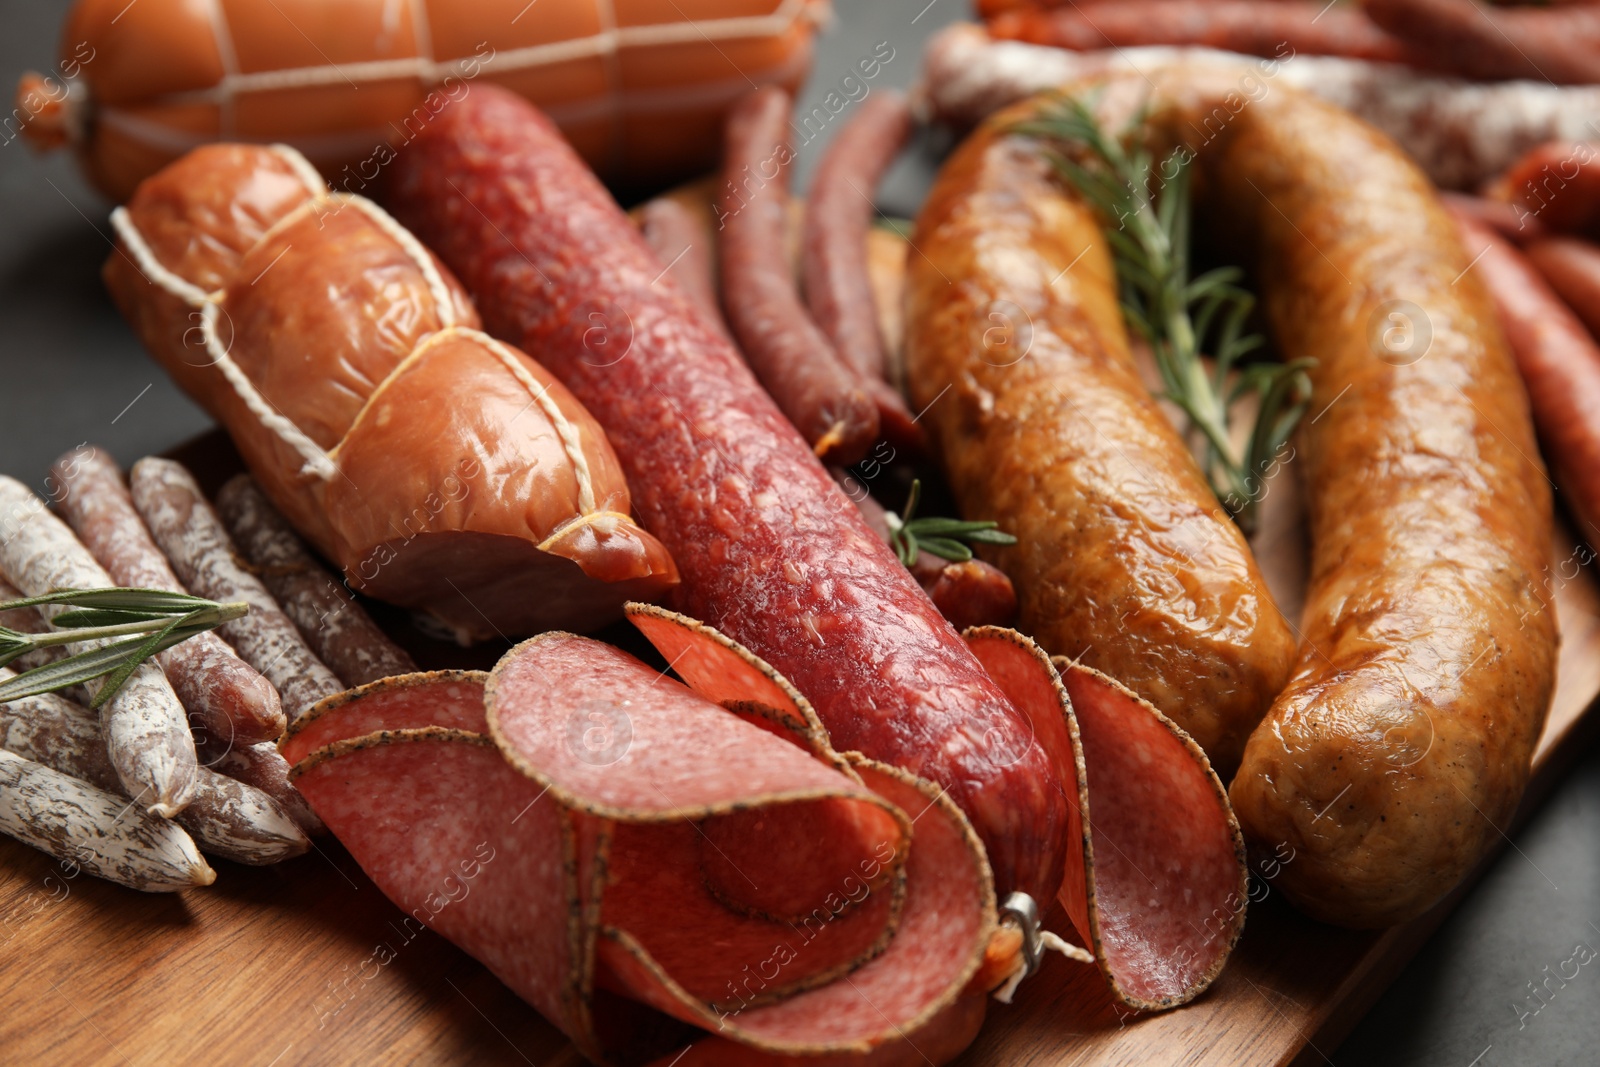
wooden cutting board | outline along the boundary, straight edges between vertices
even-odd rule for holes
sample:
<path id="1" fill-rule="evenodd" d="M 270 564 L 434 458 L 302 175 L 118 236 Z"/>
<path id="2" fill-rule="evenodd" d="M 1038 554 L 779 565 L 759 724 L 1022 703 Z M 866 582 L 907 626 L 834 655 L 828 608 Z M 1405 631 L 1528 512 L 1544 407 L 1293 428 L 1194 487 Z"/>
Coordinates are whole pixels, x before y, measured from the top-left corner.
<path id="1" fill-rule="evenodd" d="M 400 915 L 334 841 L 324 840 L 306 857 L 266 870 L 215 861 L 217 884 L 179 895 L 143 895 L 83 875 L 69 879 L 51 857 L 0 838 L 0 1063 L 268 1065 L 370 1063 L 578 1064 L 567 1041 L 477 963 L 428 930 L 411 937 Z M 1122 1015 L 1107 996 L 1098 970 L 1055 957 L 1021 987 L 1013 1006 L 996 1005 L 962 1065 L 1251 1065 L 1324 1063 L 1353 1025 L 1476 879 L 1425 916 L 1404 927 L 1373 933 L 1346 932 L 1300 918 L 1275 891 L 1251 906 L 1243 939 L 1224 975 L 1198 1003 L 1154 1017 Z M 1589 568 L 1574 568 L 1580 543 L 1561 527 L 1552 548 L 1551 576 L 1563 635 L 1558 690 L 1520 818 L 1535 808 L 1600 726 L 1591 707 L 1600 691 L 1600 588 Z M 1298 618 L 1304 582 L 1303 528 L 1290 464 L 1271 487 L 1254 547 L 1288 617 Z M 398 612 L 379 612 L 380 619 L 427 666 L 482 666 L 499 654 L 493 647 L 465 651 L 426 640 Z M 238 462 L 224 439 L 214 434 L 177 453 L 212 489 Z M 1067 933 L 1059 913 L 1050 924 Z"/>

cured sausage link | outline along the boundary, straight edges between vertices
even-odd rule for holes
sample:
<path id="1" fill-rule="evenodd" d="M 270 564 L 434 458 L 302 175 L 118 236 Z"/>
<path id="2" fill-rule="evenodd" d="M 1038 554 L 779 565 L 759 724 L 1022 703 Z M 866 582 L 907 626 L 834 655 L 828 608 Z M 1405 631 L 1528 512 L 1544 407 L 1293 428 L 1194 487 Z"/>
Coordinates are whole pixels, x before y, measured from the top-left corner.
<path id="1" fill-rule="evenodd" d="M 887 90 L 870 96 L 830 145 L 819 164 L 807 197 L 802 265 L 806 300 L 813 318 L 834 345 L 840 356 L 861 375 L 870 379 L 886 379 L 887 363 L 867 266 L 866 245 L 875 210 L 873 194 L 883 174 L 909 139 L 913 126 L 909 104 L 903 94 Z"/>
<path id="2" fill-rule="evenodd" d="M 752 369 L 785 414 L 817 452 L 829 462 L 847 464 L 859 460 L 875 440 L 879 429 L 877 412 L 863 385 L 808 316 L 798 298 L 786 252 L 788 197 L 787 171 L 795 156 L 788 142 L 791 99 L 782 89 L 770 88 L 751 91 L 729 116 L 722 186 L 718 190 L 717 218 L 720 227 L 721 277 L 724 314 Z"/>
<path id="3" fill-rule="evenodd" d="M 191 834 L 205 852 L 238 862 L 255 865 L 273 864 L 300 854 L 309 849 L 309 841 L 288 814 L 265 792 L 201 766 L 198 773 L 194 799 L 174 820 Z M 0 748 L 113 793 L 122 791 L 108 758 L 97 718 L 92 711 L 52 692 L 0 705 Z M 12 676 L 10 669 L 0 667 L 0 682 Z"/>
<path id="4" fill-rule="evenodd" d="M 1210 193 L 1204 206 L 1250 239 L 1267 319 L 1280 352 L 1312 359 L 1313 398 L 1296 446 L 1309 506 L 1312 556 L 1299 659 L 1288 686 L 1251 738 L 1230 794 L 1247 836 L 1269 850 L 1282 841 L 1299 851 L 1276 884 L 1311 915 L 1347 926 L 1382 926 L 1411 919 L 1434 905 L 1496 842 L 1522 795 L 1555 682 L 1556 619 L 1540 593 L 1552 543 L 1551 486 L 1539 460 L 1528 400 L 1490 299 L 1433 187 L 1398 145 L 1354 117 L 1296 92 L 1276 92 L 1241 112 L 1228 136 L 1198 155 Z M 1180 130 L 1196 115 L 1178 107 L 1167 130 Z"/>
<path id="5" fill-rule="evenodd" d="M 138 666 L 100 709 L 110 759 L 127 794 L 152 813 L 169 819 L 192 800 L 198 766 L 193 739 L 183 706 L 157 663 L 147 661 Z M 115 583 L 66 525 L 46 509 L 44 503 L 18 481 L 0 475 L 0 573 L 31 598 L 67 588 L 111 588 Z M 45 605 L 41 612 L 49 619 L 69 608 L 64 605 Z M 90 694 L 97 694 L 106 681 L 104 677 L 87 683 Z M 116 639 L 108 638 L 82 645 L 95 648 Z"/>
<path id="6" fill-rule="evenodd" d="M 1048 758 L 1030 739 L 1017 711 L 824 469 L 731 348 L 675 290 L 650 286 L 661 267 L 620 210 L 543 115 L 516 97 L 485 87 L 446 112 L 397 163 L 392 194 L 395 208 L 470 287 L 493 330 L 526 342 L 602 423 L 621 458 L 642 522 L 680 558 L 683 581 L 672 606 L 716 626 L 782 672 L 811 700 L 839 750 L 855 749 L 938 782 L 969 817 L 988 850 L 1002 895 L 1017 888 L 1042 901 L 1052 899 L 1062 878 L 1067 804 Z M 604 367 L 584 346 L 585 323 L 572 312 L 587 300 L 627 309 L 633 323 L 631 351 Z"/>
<path id="7" fill-rule="evenodd" d="M 410 656 L 384 634 L 355 600 L 352 594 L 318 563 L 250 476 L 244 473 L 227 482 L 217 494 L 216 508 L 240 550 L 317 656 L 336 674 L 345 687 L 352 688 L 384 677 L 412 673 L 417 669 Z"/>
<path id="8" fill-rule="evenodd" d="M 291 723 L 316 701 L 345 689 L 336 676 L 312 653 L 262 582 L 244 568 L 222 523 L 187 470 L 174 461 L 149 456 L 135 464 L 131 473 L 131 492 L 136 507 L 182 581 L 194 594 L 222 602 L 244 601 L 251 606 L 248 616 L 223 624 L 218 632 L 278 689 L 285 715 Z"/>
<path id="9" fill-rule="evenodd" d="M 1563 494 L 1563 503 L 1578 521 L 1578 534 L 1592 545 L 1600 542 L 1600 348 L 1577 318 L 1524 255 L 1475 218 L 1451 204 L 1476 272 L 1490 292 L 1528 392 L 1541 440 Z"/>
<path id="10" fill-rule="evenodd" d="M 93 448 L 69 452 L 55 462 L 51 471 L 62 491 L 57 505 L 80 538 L 119 586 L 186 592 L 137 513 L 118 466 L 106 453 Z M 277 691 L 254 668 L 242 661 L 220 637 L 208 630 L 157 655 L 157 659 L 196 728 L 210 736 L 246 743 L 277 739 L 286 724 Z"/>

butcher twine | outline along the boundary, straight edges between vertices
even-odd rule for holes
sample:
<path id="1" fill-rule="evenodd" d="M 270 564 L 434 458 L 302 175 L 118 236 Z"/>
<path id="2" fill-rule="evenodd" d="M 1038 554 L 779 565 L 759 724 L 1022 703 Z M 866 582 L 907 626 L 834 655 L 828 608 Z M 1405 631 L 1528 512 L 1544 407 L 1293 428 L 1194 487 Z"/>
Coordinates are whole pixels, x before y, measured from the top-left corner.
<path id="1" fill-rule="evenodd" d="M 579 511 L 587 515 L 597 508 L 591 473 L 577 430 L 549 394 L 549 385 L 541 385 L 514 351 L 480 331 L 459 324 L 457 303 L 432 257 L 413 234 L 372 201 L 357 195 L 332 192 L 312 165 L 297 151 L 282 144 L 271 146 L 314 196 L 273 224 L 256 242 L 257 247 L 287 225 L 332 203 L 357 208 L 392 239 L 413 260 L 435 300 L 437 316 L 444 328 L 427 335 L 377 384 L 351 422 L 352 430 L 385 387 L 430 347 L 456 336 L 476 342 L 495 356 L 528 392 L 556 431 L 573 470 L 579 491 Z M 335 456 L 321 447 L 262 395 L 219 340 L 216 325 L 226 288 L 207 292 L 161 265 L 124 207 L 116 208 L 110 218 L 125 247 L 149 281 L 200 311 L 204 350 L 250 412 L 305 460 L 300 473 L 328 480 L 338 471 Z"/>

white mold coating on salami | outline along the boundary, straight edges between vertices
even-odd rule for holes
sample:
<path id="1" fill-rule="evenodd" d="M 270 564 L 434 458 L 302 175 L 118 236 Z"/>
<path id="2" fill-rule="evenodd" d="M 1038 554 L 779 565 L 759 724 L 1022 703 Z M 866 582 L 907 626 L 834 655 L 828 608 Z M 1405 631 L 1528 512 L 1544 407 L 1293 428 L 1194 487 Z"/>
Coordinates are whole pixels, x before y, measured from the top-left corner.
<path id="1" fill-rule="evenodd" d="M 139 517 L 117 464 L 102 450 L 81 447 L 58 458 L 51 471 L 60 489 L 57 503 L 68 523 L 117 585 L 187 593 Z M 194 725 L 203 735 L 244 743 L 274 739 L 286 725 L 276 690 L 214 633 L 204 632 L 158 654 L 157 659 Z"/>
<path id="2" fill-rule="evenodd" d="M 238 547 L 316 654 L 350 688 L 386 677 L 415 672 L 416 666 L 409 656 L 384 634 L 346 588 L 316 560 L 248 474 L 241 474 L 224 485 L 217 495 L 216 507 Z"/>
<path id="3" fill-rule="evenodd" d="M 174 891 L 211 884 L 216 877 L 184 830 L 170 821 L 148 815 L 122 797 L 6 751 L 0 751 L 0 831 L 62 860 L 73 862 L 94 875 L 143 891 Z"/>
<path id="4" fill-rule="evenodd" d="M 219 632 L 251 666 L 263 674 L 277 688 L 286 716 L 291 720 L 315 702 L 344 688 L 335 675 L 311 652 L 265 586 L 243 566 L 226 531 L 191 476 L 180 464 L 153 456 L 137 462 L 131 472 L 131 492 L 136 506 L 183 583 L 197 595 L 224 602 L 243 601 L 250 605 L 250 614 L 219 627 Z"/>
<path id="5" fill-rule="evenodd" d="M 306 852 L 310 842 L 289 814 L 267 793 L 202 766 L 198 772 L 194 799 L 174 820 L 192 834 L 205 852 L 241 863 L 259 865 L 277 862 Z M 0 705 L 0 748 L 115 794 L 122 789 L 109 763 L 95 712 L 55 694 L 45 694 Z M 0 682 L 14 675 L 8 668 L 0 668 Z"/>
<path id="6" fill-rule="evenodd" d="M 100 711 L 109 753 L 124 788 L 151 812 L 168 817 L 177 814 L 192 798 L 198 765 L 185 711 L 158 664 L 148 661 L 135 670 Z M 0 573 L 30 597 L 68 588 L 108 588 L 115 584 L 65 525 L 47 510 L 40 499 L 16 480 L 0 475 Z M 61 605 L 47 605 L 43 610 L 47 618 L 67 609 Z M 97 694 L 105 679 L 90 682 L 89 691 Z M 80 648 L 97 647 L 87 641 Z"/>

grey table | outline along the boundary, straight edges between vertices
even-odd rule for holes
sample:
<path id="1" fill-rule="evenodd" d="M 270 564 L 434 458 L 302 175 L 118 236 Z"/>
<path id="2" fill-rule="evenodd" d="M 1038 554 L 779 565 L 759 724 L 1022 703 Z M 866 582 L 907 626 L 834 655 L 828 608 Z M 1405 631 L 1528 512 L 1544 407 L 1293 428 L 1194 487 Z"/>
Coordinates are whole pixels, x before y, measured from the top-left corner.
<path id="1" fill-rule="evenodd" d="M 1600 1064 L 1600 958 L 1566 981 L 1547 980 L 1580 944 L 1600 953 L 1600 751 L 1589 752 L 1505 852 L 1498 862 L 1330 1060 L 1339 1066 L 1416 1064 L 1462 1067 L 1520 1064 Z M 86 186 L 65 154 L 35 159 L 19 140 L 0 145 L 0 471 L 39 486 L 51 459 L 86 440 L 107 447 L 124 464 L 192 437 L 212 424 L 143 353 L 101 289 L 98 270 L 109 250 L 108 205 Z M 940 25 L 968 15 L 967 4 L 952 0 L 837 0 L 838 22 L 823 40 L 807 93 L 812 105 L 881 40 L 895 49 L 878 83 L 908 86 L 917 73 L 923 41 Z M 22 71 L 49 67 L 68 5 L 60 0 L 3 0 L 0 4 L 0 87 L 8 88 Z M 891 214 L 912 215 L 929 183 L 942 145 L 932 135 L 896 166 L 881 192 L 882 207 Z M 802 148 L 798 177 L 804 183 L 826 135 Z M 0 132 L 12 138 L 14 122 Z"/>

